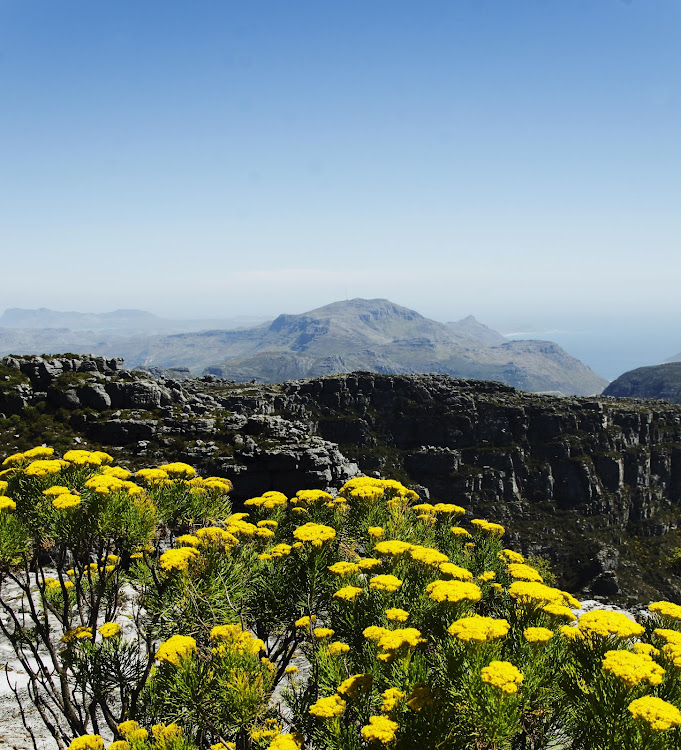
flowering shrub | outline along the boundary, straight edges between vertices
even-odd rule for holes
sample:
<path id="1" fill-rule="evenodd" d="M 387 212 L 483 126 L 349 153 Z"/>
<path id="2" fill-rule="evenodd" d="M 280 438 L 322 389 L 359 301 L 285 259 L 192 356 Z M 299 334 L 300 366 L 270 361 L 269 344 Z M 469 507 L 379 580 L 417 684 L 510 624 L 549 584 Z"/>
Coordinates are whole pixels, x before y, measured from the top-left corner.
<path id="1" fill-rule="evenodd" d="M 392 480 L 353 478 L 336 495 L 307 489 L 290 498 L 274 490 L 245 502 L 245 512 L 232 512 L 227 479 L 197 477 L 192 467 L 176 462 L 130 474 L 101 451 L 67 451 L 61 459 L 49 448 L 39 447 L 4 459 L 0 488 L 0 625 L 27 673 L 31 701 L 60 746 L 72 750 L 333 750 L 437 748 L 482 748 L 669 749 L 681 746 L 681 606 L 667 601 L 650 604 L 650 616 L 641 624 L 615 612 L 596 610 L 574 620 L 580 603 L 502 543 L 504 526 L 482 519 L 466 522 L 464 509 L 448 503 L 420 503 L 417 494 Z"/>

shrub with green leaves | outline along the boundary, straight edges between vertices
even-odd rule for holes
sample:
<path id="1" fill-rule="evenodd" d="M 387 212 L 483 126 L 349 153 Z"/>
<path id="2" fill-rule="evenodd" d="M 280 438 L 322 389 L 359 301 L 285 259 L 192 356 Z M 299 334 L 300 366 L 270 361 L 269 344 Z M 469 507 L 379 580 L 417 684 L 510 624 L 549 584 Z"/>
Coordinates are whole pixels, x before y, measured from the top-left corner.
<path id="1" fill-rule="evenodd" d="M 129 474 L 102 452 L 68 451 L 59 459 L 46 447 L 7 457 L 0 481 L 0 605 L 6 616 L 0 625 L 28 675 L 30 698 L 60 747 L 72 750 L 267 750 L 327 750 L 441 748 L 535 749 L 542 748 L 661 750 L 681 747 L 681 606 L 670 602 L 651 603 L 649 617 L 639 623 L 621 613 L 598 609 L 575 618 L 581 604 L 569 593 L 551 586 L 544 566 L 503 545 L 504 527 L 484 519 L 465 520 L 465 509 L 450 503 L 424 503 L 400 482 L 363 477 L 348 481 L 337 494 L 305 489 L 290 498 L 275 490 L 247 501 L 243 512 L 232 513 L 227 479 L 198 477 L 187 464 L 174 463 Z"/>

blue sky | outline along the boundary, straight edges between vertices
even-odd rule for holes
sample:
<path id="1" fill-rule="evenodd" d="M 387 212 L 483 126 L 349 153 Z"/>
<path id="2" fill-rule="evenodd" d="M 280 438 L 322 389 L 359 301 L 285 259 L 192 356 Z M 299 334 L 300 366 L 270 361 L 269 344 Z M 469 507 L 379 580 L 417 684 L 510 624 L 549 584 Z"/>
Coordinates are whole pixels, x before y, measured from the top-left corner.
<path id="1" fill-rule="evenodd" d="M 624 326 L 632 319 L 675 328 L 679 313 L 681 169 L 681 4 L 676 0 L 390 0 L 301 1 L 165 0 L 0 0 L 0 243 L 3 277 L 1 307 L 43 307 L 99 311 L 132 306 L 175 317 L 298 313 L 344 297 L 386 297 L 442 321 L 471 314 L 501 329 L 566 327 L 594 319 Z"/>

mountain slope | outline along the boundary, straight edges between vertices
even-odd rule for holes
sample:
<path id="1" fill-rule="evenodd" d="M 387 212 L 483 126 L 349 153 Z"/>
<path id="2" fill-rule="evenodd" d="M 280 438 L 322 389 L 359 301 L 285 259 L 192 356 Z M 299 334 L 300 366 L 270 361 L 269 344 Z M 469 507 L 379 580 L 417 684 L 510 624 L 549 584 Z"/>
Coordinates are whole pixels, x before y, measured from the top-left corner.
<path id="1" fill-rule="evenodd" d="M 681 404 L 681 362 L 670 362 L 664 364 L 640 368 L 624 373 L 606 387 L 602 395 L 618 397 L 646 398 L 663 399 L 676 404 Z"/>

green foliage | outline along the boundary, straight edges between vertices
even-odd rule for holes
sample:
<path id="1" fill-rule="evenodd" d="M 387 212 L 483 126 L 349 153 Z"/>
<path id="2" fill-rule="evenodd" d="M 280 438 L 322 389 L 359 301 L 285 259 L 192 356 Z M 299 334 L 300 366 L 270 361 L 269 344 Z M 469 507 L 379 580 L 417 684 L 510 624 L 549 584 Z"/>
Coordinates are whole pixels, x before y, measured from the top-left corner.
<path id="1" fill-rule="evenodd" d="M 577 600 L 553 586 L 548 563 L 502 548 L 502 526 L 478 518 L 462 526 L 463 507 L 418 502 L 416 494 L 394 480 L 353 479 L 336 496 L 308 489 L 289 499 L 275 491 L 246 501 L 246 513 L 231 513 L 228 480 L 196 477 L 192 468 L 180 462 L 129 474 L 102 452 L 68 451 L 58 460 L 49 449 L 37 448 L 6 458 L 0 497 L 0 625 L 26 671 L 37 706 L 56 740 L 71 750 L 98 750 L 102 734 L 114 739 L 113 750 L 266 750 L 363 750 L 382 747 L 410 750 L 419 745 L 449 749 L 526 750 L 562 746 L 586 750 L 677 748 L 681 739 L 681 606 L 665 602 L 653 604 L 645 627 L 611 611 L 591 612 L 570 628 Z"/>

